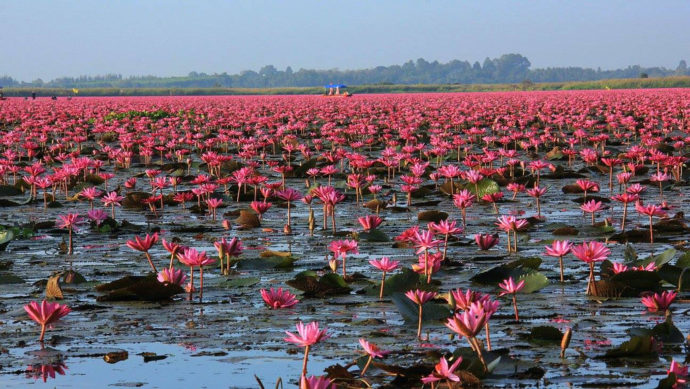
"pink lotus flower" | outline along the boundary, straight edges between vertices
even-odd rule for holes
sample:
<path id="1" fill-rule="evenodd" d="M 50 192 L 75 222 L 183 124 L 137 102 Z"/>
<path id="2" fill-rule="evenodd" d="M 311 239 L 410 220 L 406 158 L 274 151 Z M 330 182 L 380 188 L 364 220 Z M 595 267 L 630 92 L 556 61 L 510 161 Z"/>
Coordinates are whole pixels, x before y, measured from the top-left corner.
<path id="1" fill-rule="evenodd" d="M 537 186 L 527 190 L 527 194 L 530 196 L 535 198 L 536 200 L 537 212 L 538 210 L 537 218 L 541 219 L 541 215 L 540 198 L 541 197 L 547 192 L 548 188 L 546 187 L 541 188 Z"/>
<path id="2" fill-rule="evenodd" d="M 454 363 L 449 366 L 448 361 L 443 355 L 437 364 L 436 364 L 433 372 L 429 375 L 421 379 L 424 384 L 426 384 L 442 380 L 450 381 L 455 382 L 460 382 L 460 377 L 453 373 L 463 360 L 462 357 L 458 357 Z M 450 383 L 448 386 L 450 387 Z"/>
<path id="3" fill-rule="evenodd" d="M 35 300 L 24 306 L 24 309 L 32 320 L 33 320 L 41 326 L 41 330 L 39 340 L 39 342 L 43 342 L 46 329 L 66 315 L 71 312 L 70 308 L 66 305 L 62 305 L 58 303 L 51 303 L 44 300 L 39 305 Z"/>
<path id="4" fill-rule="evenodd" d="M 463 229 L 467 230 L 466 229 L 466 209 L 470 207 L 476 199 L 477 197 L 468 190 L 464 189 L 458 193 L 453 196 L 453 201 L 455 206 L 461 210 L 462 219 L 463 225 Z"/>
<path id="5" fill-rule="evenodd" d="M 335 259 L 342 256 L 342 265 L 343 277 L 346 277 L 346 255 L 349 253 L 358 253 L 358 243 L 353 240 L 338 240 L 330 243 L 329 248 L 333 253 Z"/>
<path id="6" fill-rule="evenodd" d="M 601 201 L 591 200 L 590 201 L 583 203 L 580 207 L 580 209 L 584 212 L 591 213 L 591 223 L 593 227 L 595 223 L 595 213 L 599 212 L 604 209 L 603 205 Z"/>
<path id="7" fill-rule="evenodd" d="M 466 337 L 471 346 L 477 354 L 486 372 L 487 367 L 480 345 L 476 338 L 477 335 L 488 321 L 489 317 L 482 304 L 478 302 L 474 302 L 469 309 L 461 313 L 457 313 L 450 318 L 448 320 L 445 325 L 452 331 L 459 335 L 461 337 Z"/>
<path id="8" fill-rule="evenodd" d="M 274 288 L 270 288 L 270 290 L 263 289 L 259 290 L 264 301 L 270 308 L 275 309 L 289 308 L 295 305 L 300 301 L 295 298 L 295 295 L 286 290 L 279 288 L 275 291 Z"/>
<path id="9" fill-rule="evenodd" d="M 102 222 L 106 220 L 108 216 L 107 212 L 106 212 L 101 209 L 92 209 L 94 210 L 89 210 L 87 213 L 88 218 L 93 221 L 96 225 L 96 226 L 100 226 Z"/>
<path id="10" fill-rule="evenodd" d="M 653 222 L 652 218 L 655 216 L 660 217 L 666 217 L 667 215 L 665 211 L 660 206 L 651 204 L 646 206 L 641 204 L 640 202 L 636 202 L 635 209 L 640 213 L 649 216 L 649 223 L 650 243 L 653 243 Z"/>
<path id="11" fill-rule="evenodd" d="M 508 245 L 507 250 L 509 254 L 512 250 L 513 251 L 517 252 L 517 231 L 522 229 L 528 225 L 527 221 L 523 219 L 518 219 L 514 216 L 510 215 L 506 215 L 498 217 L 496 225 L 502 230 L 506 232 L 508 236 Z M 514 236 L 514 247 L 511 248 L 511 231 Z"/>
<path id="12" fill-rule="evenodd" d="M 273 203 L 267 202 L 257 201 L 253 201 L 250 205 L 253 210 L 259 215 L 259 220 L 262 220 L 262 215 L 266 212 L 271 208 L 272 204 Z"/>
<path id="13" fill-rule="evenodd" d="M 365 231 L 368 232 L 373 229 L 375 229 L 381 224 L 383 220 L 378 216 L 374 215 L 366 215 L 368 216 L 360 217 L 359 216 L 358 221 Z"/>
<path id="14" fill-rule="evenodd" d="M 286 188 L 285 190 L 277 192 L 276 196 L 286 201 L 287 203 L 287 226 L 291 226 L 291 202 L 293 202 L 302 199 L 302 194 L 296 190 L 291 188 Z"/>
<path id="15" fill-rule="evenodd" d="M 234 263 L 231 259 L 239 257 L 243 253 L 243 248 L 241 240 L 237 237 L 233 237 L 229 242 L 224 237 L 219 241 L 214 242 L 214 247 L 217 249 L 220 262 L 221 271 L 226 274 L 230 273 L 230 269 Z M 226 262 L 225 268 L 223 263 L 224 259 Z"/>
<path id="16" fill-rule="evenodd" d="M 73 232 L 75 228 L 82 220 L 78 214 L 74 213 L 69 213 L 67 214 L 58 216 L 57 224 L 59 228 L 68 229 L 69 233 L 69 237 L 68 252 L 69 255 L 73 254 Z"/>
<path id="17" fill-rule="evenodd" d="M 362 378 L 365 374 L 373 359 L 374 358 L 382 358 L 391 352 L 383 350 L 376 345 L 367 341 L 363 338 L 359 338 L 359 343 L 362 347 L 368 356 L 367 362 L 360 372 L 360 375 Z"/>
<path id="18" fill-rule="evenodd" d="M 104 196 L 101 200 L 106 207 L 109 206 L 111 207 L 111 216 L 114 220 L 115 218 L 115 206 L 121 206 L 121 202 L 124 198 L 125 197 L 119 195 L 114 191 L 113 191 Z"/>
<path id="19" fill-rule="evenodd" d="M 442 261 L 446 259 L 447 250 L 448 244 L 448 240 L 450 236 L 462 233 L 463 229 L 459 227 L 456 227 L 456 221 L 441 220 L 437 223 L 432 222 L 428 224 L 428 229 L 435 234 L 444 235 L 444 245 Z"/>
<path id="20" fill-rule="evenodd" d="M 418 305 L 419 309 L 418 316 L 418 323 L 417 338 L 421 340 L 422 322 L 422 308 L 425 303 L 434 298 L 438 294 L 435 292 L 424 291 L 417 289 L 411 290 L 405 293 L 405 296 L 411 300 Z"/>
<path id="21" fill-rule="evenodd" d="M 516 284 L 512 277 L 507 278 L 509 279 L 503 280 L 498 286 L 504 290 L 500 292 L 499 296 L 503 296 L 507 294 L 512 294 L 513 306 L 514 306 L 515 320 L 519 322 L 519 317 L 516 299 L 516 293 L 523 289 L 525 285 L 525 280 L 522 280 L 517 283 Z"/>
<path id="22" fill-rule="evenodd" d="M 482 251 L 486 251 L 490 249 L 496 245 L 499 241 L 498 234 L 475 234 L 475 241 L 478 246 Z"/>
<path id="23" fill-rule="evenodd" d="M 182 269 L 165 268 L 160 272 L 158 274 L 157 279 L 160 283 L 167 284 L 174 284 L 182 287 L 187 278 Z"/>
<path id="24" fill-rule="evenodd" d="M 186 248 L 183 252 L 178 254 L 179 261 L 185 265 L 190 267 L 190 298 L 191 298 L 194 287 L 193 267 L 199 267 L 200 274 L 200 278 L 199 299 L 202 300 L 203 296 L 203 267 L 214 263 L 215 259 L 207 257 L 206 252 L 202 251 L 200 252 L 193 248 Z"/>
<path id="25" fill-rule="evenodd" d="M 326 377 L 315 376 L 307 377 L 303 375 L 300 379 L 300 384 L 299 389 L 337 389 L 337 385 L 332 382 L 332 380 Z"/>
<path id="26" fill-rule="evenodd" d="M 379 260 L 370 260 L 369 263 L 373 266 L 377 268 L 382 271 L 382 279 L 380 288 L 379 299 L 382 299 L 383 295 L 385 280 L 386 273 L 394 271 L 399 266 L 399 261 L 392 261 L 387 257 L 383 257 Z"/>
<path id="27" fill-rule="evenodd" d="M 147 234 L 143 239 L 138 236 L 134 236 L 134 240 L 127 241 L 126 245 L 132 249 L 138 251 L 144 252 L 149 263 L 154 273 L 158 273 L 154 264 L 153 263 L 149 253 L 148 252 L 153 245 L 158 241 L 158 233 L 155 233 L 152 235 Z"/>
<path id="28" fill-rule="evenodd" d="M 639 200 L 639 195 L 626 193 L 622 193 L 611 197 L 612 200 L 623 203 L 624 209 L 623 207 L 623 211 L 622 226 L 621 227 L 622 231 L 625 231 L 625 226 L 627 215 L 627 209 L 628 203 L 635 202 Z"/>
<path id="29" fill-rule="evenodd" d="M 328 338 L 327 329 L 320 330 L 318 322 L 311 322 L 305 326 L 301 321 L 295 326 L 299 334 L 295 334 L 287 331 L 284 332 L 289 336 L 283 340 L 305 348 L 305 355 L 303 360 L 303 364 L 301 377 L 306 377 L 309 348 L 324 339 Z"/>
<path id="30" fill-rule="evenodd" d="M 479 292 L 468 289 L 464 292 L 461 289 L 457 289 L 450 292 L 454 306 L 454 310 L 469 310 L 473 302 L 480 302 L 489 300 L 490 296 Z"/>
<path id="31" fill-rule="evenodd" d="M 669 307 L 675 299 L 678 293 L 674 291 L 664 291 L 664 292 L 646 296 L 641 299 L 641 301 L 647 308 L 649 312 L 663 312 L 669 309 Z"/>
<path id="32" fill-rule="evenodd" d="M 210 198 L 206 200 L 206 204 L 211 211 L 212 215 L 212 220 L 215 221 L 216 219 L 216 214 L 217 208 L 221 206 L 222 204 L 222 199 L 212 198 Z"/>
<path id="33" fill-rule="evenodd" d="M 667 375 L 674 374 L 676 380 L 672 388 L 680 388 L 684 387 L 687 382 L 686 377 L 687 379 L 688 373 L 688 367 L 682 365 L 678 363 L 673 359 L 667 371 Z"/>
<path id="34" fill-rule="evenodd" d="M 565 240 L 566 241 L 554 241 L 551 246 L 545 246 L 546 251 L 545 255 L 559 258 L 560 276 L 560 281 L 564 283 L 563 262 L 563 256 L 564 256 L 571 252 L 572 245 L 569 241 Z"/>
<path id="35" fill-rule="evenodd" d="M 593 241 L 591 242 L 583 242 L 581 245 L 573 246 L 571 250 L 576 257 L 589 265 L 590 271 L 587 289 L 588 295 L 591 291 L 596 296 L 596 284 L 594 278 L 594 263 L 606 260 L 611 251 L 602 243 Z"/>

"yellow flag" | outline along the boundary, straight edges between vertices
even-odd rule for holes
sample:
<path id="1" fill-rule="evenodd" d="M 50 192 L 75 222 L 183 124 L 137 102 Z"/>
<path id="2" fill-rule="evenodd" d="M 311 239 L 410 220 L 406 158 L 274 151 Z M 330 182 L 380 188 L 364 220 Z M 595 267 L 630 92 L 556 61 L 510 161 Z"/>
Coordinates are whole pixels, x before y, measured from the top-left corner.
<path id="1" fill-rule="evenodd" d="M 72 91 L 75 95 L 78 94 L 79 90 L 77 88 L 73 88 Z"/>

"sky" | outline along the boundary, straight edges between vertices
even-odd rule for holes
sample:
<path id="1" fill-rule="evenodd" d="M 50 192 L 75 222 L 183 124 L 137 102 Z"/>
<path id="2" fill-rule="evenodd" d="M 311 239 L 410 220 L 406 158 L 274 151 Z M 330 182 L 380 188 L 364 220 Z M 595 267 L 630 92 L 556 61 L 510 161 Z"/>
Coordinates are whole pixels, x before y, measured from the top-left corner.
<path id="1" fill-rule="evenodd" d="M 545 0 L 539 1 L 521 0 L 224 0 L 0 0 L 0 73 L 26 82 L 40 78 L 46 81 L 57 77 L 115 73 L 124 75 L 185 75 L 192 71 L 211 73 L 237 73 L 243 70 L 258 70 L 269 63 L 280 69 L 358 69 L 397 64 L 420 58 L 445 62 L 455 59 L 481 62 L 487 57 L 494 58 L 507 53 L 518 53 L 527 57 L 535 68 L 562 66 L 578 66 L 607 69 L 621 68 L 630 65 L 676 67 L 681 59 L 690 60 L 690 1 L 684 0 Z"/>

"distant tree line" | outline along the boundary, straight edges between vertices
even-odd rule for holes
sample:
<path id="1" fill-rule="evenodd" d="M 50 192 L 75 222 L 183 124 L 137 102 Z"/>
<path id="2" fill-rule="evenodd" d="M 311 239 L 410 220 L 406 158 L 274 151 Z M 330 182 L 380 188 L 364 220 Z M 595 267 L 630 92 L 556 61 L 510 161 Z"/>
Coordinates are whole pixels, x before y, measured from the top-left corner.
<path id="1" fill-rule="evenodd" d="M 299 87 L 319 86 L 331 83 L 341 83 L 354 85 L 387 84 L 479 84 L 542 82 L 588 81 L 618 78 L 637 78 L 643 75 L 650 77 L 660 77 L 676 75 L 690 75 L 686 62 L 682 59 L 676 68 L 628 66 L 624 69 L 606 70 L 577 67 L 554 67 L 538 69 L 530 69 L 531 63 L 527 58 L 519 54 L 505 54 L 498 58 L 491 59 L 487 57 L 482 63 L 456 60 L 445 63 L 436 61 L 430 62 L 422 58 L 399 65 L 383 66 L 368 69 L 354 70 L 324 70 L 302 69 L 295 71 L 289 66 L 284 70 L 279 70 L 273 65 L 264 66 L 258 72 L 250 70 L 243 71 L 238 74 L 211 74 L 192 72 L 186 76 L 176 77 L 138 76 L 123 77 L 119 74 L 109 74 L 97 76 L 64 77 L 45 82 L 40 79 L 29 82 L 18 81 L 8 76 L 0 77 L 0 86 L 13 87 L 84 88 L 202 88 L 214 87 L 237 88 Z"/>

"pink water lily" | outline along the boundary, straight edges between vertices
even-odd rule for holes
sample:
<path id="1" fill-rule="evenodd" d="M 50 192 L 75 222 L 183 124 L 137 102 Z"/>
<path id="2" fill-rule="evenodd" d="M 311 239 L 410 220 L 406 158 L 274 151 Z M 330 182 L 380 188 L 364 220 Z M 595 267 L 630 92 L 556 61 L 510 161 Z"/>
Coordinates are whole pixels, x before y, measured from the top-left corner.
<path id="1" fill-rule="evenodd" d="M 323 340 L 328 338 L 327 329 L 319 329 L 319 325 L 318 322 L 311 322 L 305 325 L 300 321 L 296 326 L 297 330 L 297 334 L 286 331 L 284 332 L 288 335 L 284 340 L 287 342 L 293 343 L 301 347 L 305 348 L 301 377 L 306 377 L 308 358 L 310 347 Z"/>
<path id="2" fill-rule="evenodd" d="M 519 316 L 516 297 L 516 294 L 525 287 L 525 280 L 521 280 L 516 283 L 513 279 L 513 277 L 508 277 L 510 278 L 504 280 L 498 285 L 502 290 L 499 295 L 503 296 L 507 294 L 511 294 L 514 308 L 515 320 L 519 322 Z"/>
<path id="3" fill-rule="evenodd" d="M 41 330 L 39 340 L 39 342 L 43 342 L 46 329 L 47 328 L 71 312 L 70 308 L 66 305 L 62 305 L 58 303 L 54 303 L 43 300 L 40 304 L 34 301 L 24 306 L 24 309 L 31 319 L 41 326 Z"/>
<path id="4" fill-rule="evenodd" d="M 275 291 L 274 288 L 270 288 L 270 290 L 262 289 L 260 291 L 263 300 L 270 308 L 275 309 L 280 309 L 293 307 L 295 305 L 300 301 L 295 298 L 295 295 L 286 290 L 279 288 Z"/>
<path id="5" fill-rule="evenodd" d="M 373 266 L 382 271 L 382 276 L 380 289 L 379 294 L 379 299 L 383 299 L 384 286 L 385 282 L 386 274 L 393 271 L 398 268 L 400 261 L 392 261 L 387 257 L 383 257 L 378 260 L 370 260 L 369 263 Z"/>
<path id="6" fill-rule="evenodd" d="M 565 240 L 566 241 L 554 241 L 551 246 L 545 246 L 546 251 L 545 255 L 559 258 L 560 278 L 560 282 L 563 283 L 564 281 L 564 276 L 563 257 L 569 253 L 570 253 L 572 249 L 572 245 L 569 241 Z"/>

